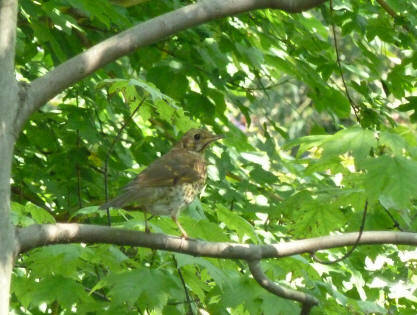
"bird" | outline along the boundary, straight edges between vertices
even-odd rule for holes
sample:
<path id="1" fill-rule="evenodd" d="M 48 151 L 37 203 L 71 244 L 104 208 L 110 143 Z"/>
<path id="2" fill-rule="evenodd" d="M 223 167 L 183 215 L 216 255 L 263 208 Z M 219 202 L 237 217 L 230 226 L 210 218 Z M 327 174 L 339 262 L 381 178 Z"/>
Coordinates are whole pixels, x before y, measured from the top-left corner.
<path id="1" fill-rule="evenodd" d="M 188 238 L 187 233 L 178 221 L 178 217 L 181 210 L 191 203 L 201 192 L 204 188 L 207 176 L 207 165 L 204 153 L 209 144 L 220 139 L 224 138 L 224 136 L 214 134 L 203 128 L 192 128 L 185 133 L 178 143 L 175 144 L 170 151 L 154 161 L 125 186 L 119 195 L 113 199 L 100 206 L 100 209 L 120 208 L 126 205 L 135 204 L 137 208 L 144 212 L 145 222 L 145 231 L 149 232 L 147 220 L 147 214 L 158 215 L 169 215 L 180 230 L 182 238 Z"/>

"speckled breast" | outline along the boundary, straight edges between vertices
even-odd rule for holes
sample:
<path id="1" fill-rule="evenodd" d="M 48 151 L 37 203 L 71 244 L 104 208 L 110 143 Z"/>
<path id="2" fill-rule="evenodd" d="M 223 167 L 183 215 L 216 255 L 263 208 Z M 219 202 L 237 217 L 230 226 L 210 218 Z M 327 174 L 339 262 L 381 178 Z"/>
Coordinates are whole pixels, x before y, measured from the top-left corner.
<path id="1" fill-rule="evenodd" d="M 163 196 L 163 197 L 156 201 L 146 207 L 147 211 L 153 214 L 158 215 L 176 215 L 183 208 L 192 202 L 201 192 L 204 187 L 205 179 L 203 179 L 196 181 L 192 183 L 186 183 L 173 186 L 169 187 L 163 187 L 157 188 Z"/>

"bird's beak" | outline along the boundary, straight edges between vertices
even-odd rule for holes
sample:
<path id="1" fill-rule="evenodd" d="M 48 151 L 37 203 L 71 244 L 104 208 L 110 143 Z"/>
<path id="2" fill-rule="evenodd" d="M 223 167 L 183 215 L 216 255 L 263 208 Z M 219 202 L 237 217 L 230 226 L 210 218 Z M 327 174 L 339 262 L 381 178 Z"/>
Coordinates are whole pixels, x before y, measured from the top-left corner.
<path id="1" fill-rule="evenodd" d="M 214 135 L 210 140 L 210 142 L 219 140 L 225 138 L 225 135 L 221 135 L 223 134 L 219 135 Z"/>
<path id="2" fill-rule="evenodd" d="M 222 135 L 214 135 L 209 138 L 205 139 L 208 141 L 206 141 L 206 145 L 207 145 L 215 141 L 225 138 L 225 136 L 221 134 Z"/>
<path id="3" fill-rule="evenodd" d="M 220 139 L 224 138 L 226 136 L 222 135 L 212 135 L 212 136 L 205 139 L 205 142 L 201 150 L 202 151 L 211 143 Z"/>

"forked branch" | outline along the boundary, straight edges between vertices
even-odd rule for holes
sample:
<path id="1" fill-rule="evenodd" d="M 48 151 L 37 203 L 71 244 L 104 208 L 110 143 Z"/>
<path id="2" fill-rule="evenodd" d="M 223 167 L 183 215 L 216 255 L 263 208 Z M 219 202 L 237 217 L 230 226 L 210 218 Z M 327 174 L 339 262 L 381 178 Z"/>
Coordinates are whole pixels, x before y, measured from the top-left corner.
<path id="1" fill-rule="evenodd" d="M 242 259 L 247 261 L 254 277 L 264 288 L 281 297 L 301 302 L 303 305 L 301 314 L 308 314 L 312 306 L 317 305 L 317 300 L 310 295 L 281 287 L 267 278 L 260 268 L 259 263 L 260 259 L 285 257 L 298 254 L 309 253 L 322 250 L 357 244 L 396 244 L 417 246 L 417 233 L 384 231 L 363 232 L 359 240 L 358 233 L 351 233 L 313 238 L 280 243 L 259 245 L 222 242 L 210 242 L 192 239 L 188 239 L 162 234 L 142 232 L 104 226 L 80 224 L 45 224 L 43 225 L 33 225 L 23 228 L 17 228 L 16 233 L 18 244 L 18 248 L 16 252 L 23 253 L 35 248 L 47 245 L 69 243 L 77 243 L 81 242 L 89 244 L 103 243 L 119 245 L 126 245 L 150 248 L 198 256 L 228 259 Z"/>

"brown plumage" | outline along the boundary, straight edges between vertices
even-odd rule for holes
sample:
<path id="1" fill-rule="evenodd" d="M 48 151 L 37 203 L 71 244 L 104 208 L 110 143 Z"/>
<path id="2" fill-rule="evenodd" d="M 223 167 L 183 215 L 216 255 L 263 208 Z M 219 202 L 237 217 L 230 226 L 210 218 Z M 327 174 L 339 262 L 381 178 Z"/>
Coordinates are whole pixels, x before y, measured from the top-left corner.
<path id="1" fill-rule="evenodd" d="M 116 208 L 120 208 L 129 204 L 135 204 L 145 212 L 145 224 L 147 229 L 146 212 L 156 215 L 170 215 L 180 230 L 183 237 L 187 237 L 186 232 L 178 222 L 177 217 L 182 208 L 183 208 L 193 201 L 195 197 L 199 195 L 204 186 L 207 175 L 206 161 L 204 155 L 204 151 L 210 143 L 224 137 L 215 135 L 204 129 L 190 129 L 170 151 L 152 163 L 146 168 L 134 179 L 124 187 L 123 191 L 119 196 L 102 205 L 99 209 Z"/>

